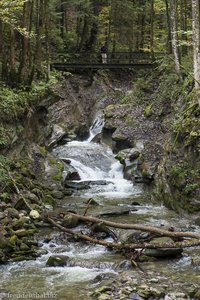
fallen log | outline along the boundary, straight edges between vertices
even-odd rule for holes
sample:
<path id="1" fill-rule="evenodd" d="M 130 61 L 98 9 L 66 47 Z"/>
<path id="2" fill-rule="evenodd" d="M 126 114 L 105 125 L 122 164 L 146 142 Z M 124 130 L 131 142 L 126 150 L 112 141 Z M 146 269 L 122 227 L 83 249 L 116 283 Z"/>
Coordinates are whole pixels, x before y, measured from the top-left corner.
<path id="1" fill-rule="evenodd" d="M 138 230 L 146 232 L 150 232 L 159 234 L 161 236 L 165 236 L 177 238 L 178 237 L 188 237 L 198 239 L 200 243 L 200 234 L 193 232 L 183 232 L 171 231 L 163 229 L 157 228 L 157 227 L 141 225 L 137 224 L 133 224 L 119 223 L 113 222 L 98 218 L 86 216 L 78 215 L 80 214 L 75 214 L 71 213 L 72 216 L 76 216 L 80 221 L 84 222 L 101 223 L 107 226 L 122 229 L 131 229 Z"/>
<path id="2" fill-rule="evenodd" d="M 56 222 L 51 218 L 47 216 L 46 220 L 54 226 L 58 228 L 62 231 L 74 236 L 76 238 L 82 239 L 82 240 L 96 244 L 102 245 L 109 248 L 122 249 L 147 249 L 168 248 L 182 248 L 198 246 L 200 245 L 200 237 L 198 241 L 176 242 L 172 244 L 159 244 L 139 243 L 130 243 L 110 242 L 103 240 L 99 240 L 78 232 L 74 232 L 73 230 L 66 228 L 62 226 Z M 91 219 L 95 219 L 93 218 L 87 217 L 87 219 L 89 218 Z M 100 222 L 99 218 L 97 220 Z M 196 235 L 195 238 L 197 238 Z M 108 222 L 111 223 L 113 222 Z M 126 224 L 129 225 L 131 224 Z"/>

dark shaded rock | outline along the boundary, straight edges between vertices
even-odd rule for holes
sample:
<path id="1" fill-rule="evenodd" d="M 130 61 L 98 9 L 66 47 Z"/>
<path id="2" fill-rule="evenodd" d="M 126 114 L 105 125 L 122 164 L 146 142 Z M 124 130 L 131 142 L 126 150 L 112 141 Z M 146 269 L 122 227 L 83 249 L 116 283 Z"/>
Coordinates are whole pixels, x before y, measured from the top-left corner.
<path id="1" fill-rule="evenodd" d="M 138 158 L 140 155 L 140 151 L 136 149 L 132 149 L 132 152 L 130 154 L 129 159 L 131 162 Z"/>
<path id="2" fill-rule="evenodd" d="M 114 135 L 113 133 L 113 140 L 115 143 L 115 148 L 112 150 L 115 152 L 117 152 L 121 150 L 126 149 L 131 147 L 131 144 L 127 138 L 125 138 L 122 136 Z"/>
<path id="3" fill-rule="evenodd" d="M 74 190 L 75 189 L 70 188 L 66 188 L 68 189 L 63 190 L 64 195 L 67 196 L 71 196 L 73 194 Z"/>
<path id="4" fill-rule="evenodd" d="M 150 256 L 158 258 L 172 257 L 176 257 L 181 255 L 183 251 L 183 249 L 179 248 L 162 248 L 158 249 L 145 249 L 144 253 L 146 256 Z"/>
<path id="5" fill-rule="evenodd" d="M 144 250 L 144 255 L 149 256 L 155 257 L 157 258 L 174 257 L 180 256 L 182 254 L 183 250 L 182 248 L 167 248 L 167 247 L 165 248 L 147 249 Z M 161 238 L 156 238 L 151 241 L 150 244 L 155 245 L 157 244 L 162 246 L 168 244 L 173 246 L 174 244 L 174 240 L 168 237 L 159 237 Z"/>
<path id="6" fill-rule="evenodd" d="M 99 216 L 113 216 L 128 215 L 130 213 L 130 209 L 117 209 L 119 210 L 115 209 L 117 210 L 108 211 L 100 213 Z M 136 211 L 138 210 L 136 209 L 135 209 Z"/>
<path id="7" fill-rule="evenodd" d="M 131 205 L 136 206 L 140 206 L 141 204 L 139 202 L 135 201 L 131 203 Z"/>
<path id="8" fill-rule="evenodd" d="M 66 181 L 80 180 L 81 179 L 77 171 L 73 170 L 75 171 L 71 170 L 73 171 L 69 171 L 64 180 L 64 185 Z"/>
<path id="9" fill-rule="evenodd" d="M 30 211 L 30 207 L 27 205 L 26 200 L 25 202 L 23 198 L 19 198 L 21 199 L 18 199 L 14 206 L 17 210 L 22 209 L 20 210 Z"/>
<path id="10" fill-rule="evenodd" d="M 78 139 L 82 141 L 87 139 L 89 136 L 89 129 L 87 125 L 85 124 L 83 124 L 76 129 L 75 130 L 75 134 L 76 134 Z"/>

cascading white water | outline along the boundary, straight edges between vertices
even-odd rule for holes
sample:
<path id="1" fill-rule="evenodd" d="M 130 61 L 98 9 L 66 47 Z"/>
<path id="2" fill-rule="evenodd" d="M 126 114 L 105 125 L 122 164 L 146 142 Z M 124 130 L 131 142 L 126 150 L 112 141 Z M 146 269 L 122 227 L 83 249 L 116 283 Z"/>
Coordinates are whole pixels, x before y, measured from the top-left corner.
<path id="1" fill-rule="evenodd" d="M 85 196 L 90 196 L 95 194 L 107 196 L 112 197 L 120 197 L 125 194 L 128 194 L 139 191 L 137 186 L 137 190 L 130 181 L 123 179 L 123 167 L 120 162 L 116 160 L 111 150 L 105 145 L 100 144 L 91 142 L 94 137 L 101 132 L 104 122 L 100 114 L 98 114 L 92 125 L 90 129 L 90 136 L 87 141 L 79 142 L 81 141 L 74 141 L 70 142 L 65 145 L 58 148 L 53 151 L 61 158 L 70 160 L 71 165 L 77 170 L 82 181 L 87 181 L 85 180 L 94 181 L 103 180 L 107 181 L 107 185 L 96 188 L 92 186 L 91 192 L 85 192 Z"/>
<path id="2" fill-rule="evenodd" d="M 104 119 L 102 114 L 100 113 L 99 112 L 96 116 L 92 125 L 90 128 L 89 135 L 88 142 L 92 141 L 92 140 L 97 134 L 101 133 L 102 130 L 104 125 Z"/>

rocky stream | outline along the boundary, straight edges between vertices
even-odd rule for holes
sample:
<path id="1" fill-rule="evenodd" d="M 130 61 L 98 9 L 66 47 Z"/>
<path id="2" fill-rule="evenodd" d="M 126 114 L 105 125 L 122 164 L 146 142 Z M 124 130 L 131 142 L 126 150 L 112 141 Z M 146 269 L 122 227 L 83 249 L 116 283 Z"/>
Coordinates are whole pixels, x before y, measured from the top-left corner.
<path id="1" fill-rule="evenodd" d="M 70 236 L 48 226 L 36 234 L 40 247 L 40 256 L 34 260 L 11 262 L 1 266 L 0 278 L 1 282 L 0 291 L 0 299 L 57 299 L 61 300 L 94 299 L 104 300 L 108 299 L 133 299 L 137 300 L 148 299 L 162 299 L 166 300 L 181 299 L 200 299 L 199 248 L 189 248 L 183 251 L 155 251 L 148 253 L 145 260 L 141 262 L 139 266 L 131 266 L 123 263 L 124 259 L 120 252 L 107 250 L 104 246 L 91 244 L 80 241 L 70 240 Z M 64 214 L 68 211 L 74 211 L 83 214 L 87 205 L 88 200 L 92 198 L 92 202 L 87 213 L 91 216 L 96 216 L 117 222 L 143 224 L 166 228 L 174 227 L 182 231 L 191 231 L 200 232 L 200 227 L 194 225 L 193 220 L 186 214 L 181 216 L 163 206 L 162 203 L 156 203 L 151 197 L 151 189 L 143 183 L 134 183 L 124 178 L 123 167 L 116 158 L 109 146 L 103 143 L 96 143 L 95 138 L 101 131 L 104 125 L 102 117 L 98 115 L 90 129 L 90 137 L 83 141 L 72 141 L 60 146 L 54 147 L 53 154 L 75 170 L 74 179 L 65 182 L 67 196 L 60 200 L 53 212 L 54 216 Z M 116 229 L 113 233 L 122 241 L 136 237 L 134 231 Z M 82 225 L 77 228 L 83 232 L 89 230 Z M 100 237 L 112 241 L 113 235 Z M 66 176 L 65 169 L 62 176 Z M 68 264 L 69 260 L 75 263 Z"/>

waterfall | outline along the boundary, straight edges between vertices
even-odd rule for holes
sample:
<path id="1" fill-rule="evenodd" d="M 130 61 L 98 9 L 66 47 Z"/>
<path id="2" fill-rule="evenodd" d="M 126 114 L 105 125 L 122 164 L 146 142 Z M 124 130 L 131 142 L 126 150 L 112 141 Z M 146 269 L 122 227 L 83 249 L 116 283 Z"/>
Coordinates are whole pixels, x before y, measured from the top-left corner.
<path id="1" fill-rule="evenodd" d="M 98 113 L 94 119 L 93 124 L 91 125 L 89 133 L 90 133 L 89 137 L 87 141 L 89 142 L 93 140 L 92 139 L 98 134 L 101 133 L 102 130 L 104 125 L 104 119 L 102 113 Z"/>
<path id="2" fill-rule="evenodd" d="M 139 188 L 134 187 L 132 182 L 124 179 L 123 172 L 123 165 L 121 165 L 119 161 L 115 159 L 114 155 L 110 148 L 106 145 L 92 142 L 92 140 L 97 134 L 101 133 L 104 123 L 103 119 L 102 114 L 97 114 L 92 125 L 90 129 L 90 134 L 89 138 L 85 141 L 73 141 L 59 147 L 54 150 L 55 154 L 62 159 L 69 160 L 71 165 L 76 169 L 80 177 L 80 181 L 97 181 L 104 180 L 106 184 L 100 186 L 93 184 L 89 191 L 85 191 L 85 196 L 104 195 L 102 196 L 113 198 L 127 196 L 133 192 L 137 192 Z M 84 193 L 82 190 L 82 194 Z"/>

